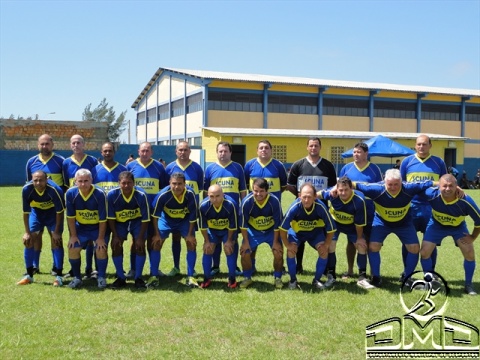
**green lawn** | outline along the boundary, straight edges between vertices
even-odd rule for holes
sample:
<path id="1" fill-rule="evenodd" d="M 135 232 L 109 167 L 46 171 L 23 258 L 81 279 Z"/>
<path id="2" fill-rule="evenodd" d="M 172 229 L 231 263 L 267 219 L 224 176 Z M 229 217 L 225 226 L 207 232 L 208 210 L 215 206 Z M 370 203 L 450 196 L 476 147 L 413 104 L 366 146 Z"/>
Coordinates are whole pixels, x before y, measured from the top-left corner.
<path id="1" fill-rule="evenodd" d="M 50 269 L 52 259 L 48 241 L 44 242 L 41 263 L 42 274 L 35 276 L 35 283 L 27 286 L 15 286 L 24 271 L 22 236 L 21 187 L 2 187 L 0 191 L 1 206 L 0 247 L 2 276 L 0 280 L 0 353 L 2 359 L 81 359 L 85 358 L 116 359 L 356 359 L 365 358 L 365 326 L 383 319 L 404 314 L 399 299 L 398 277 L 402 269 L 399 240 L 393 236 L 386 241 L 382 254 L 382 272 L 385 283 L 384 288 L 368 292 L 357 287 L 354 281 L 338 283 L 332 291 L 314 292 L 311 288 L 316 253 L 308 247 L 306 251 L 305 266 L 307 273 L 299 276 L 301 291 L 275 290 L 272 284 L 270 250 L 266 245 L 260 246 L 257 259 L 258 274 L 254 277 L 254 284 L 247 290 L 231 290 L 226 287 L 226 260 L 222 257 L 222 275 L 215 280 L 211 288 L 205 290 L 186 288 L 183 277 L 164 279 L 158 290 L 136 291 L 131 283 L 125 290 L 98 290 L 95 282 L 87 283 L 79 290 L 51 287 L 53 279 L 46 271 Z M 452 289 L 446 315 L 480 326 L 479 304 L 480 298 L 463 295 L 463 260 L 459 251 L 448 238 L 440 248 L 437 271 L 445 277 Z M 337 272 L 342 273 L 346 268 L 344 249 L 346 240 L 342 237 L 337 248 Z M 172 266 L 170 245 L 168 241 L 162 251 L 162 270 L 166 273 Z M 201 238 L 200 236 L 196 270 L 201 273 Z M 108 283 L 113 282 L 114 267 L 111 261 L 108 268 Z M 467 192 L 480 204 L 480 190 Z M 184 258 L 186 246 L 182 246 L 182 271 L 186 267 Z M 478 271 L 474 278 L 474 285 L 480 290 Z M 284 207 L 292 200 L 292 196 L 286 196 Z M 479 251 L 478 240 L 474 246 Z M 69 268 L 67 259 L 65 268 Z"/>

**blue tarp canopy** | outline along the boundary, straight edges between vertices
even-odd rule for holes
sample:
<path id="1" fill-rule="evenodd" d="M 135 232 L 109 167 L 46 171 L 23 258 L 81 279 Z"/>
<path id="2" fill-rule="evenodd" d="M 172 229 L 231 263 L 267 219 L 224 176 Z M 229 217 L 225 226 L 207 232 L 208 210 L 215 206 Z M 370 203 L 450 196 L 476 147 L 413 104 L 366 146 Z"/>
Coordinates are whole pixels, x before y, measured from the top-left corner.
<path id="1" fill-rule="evenodd" d="M 384 157 L 388 157 L 407 156 L 415 153 L 415 151 L 392 140 L 388 138 L 381 135 L 378 135 L 364 142 L 369 146 L 369 157 L 375 156 Z M 353 157 L 353 148 L 341 154 L 342 158 Z"/>

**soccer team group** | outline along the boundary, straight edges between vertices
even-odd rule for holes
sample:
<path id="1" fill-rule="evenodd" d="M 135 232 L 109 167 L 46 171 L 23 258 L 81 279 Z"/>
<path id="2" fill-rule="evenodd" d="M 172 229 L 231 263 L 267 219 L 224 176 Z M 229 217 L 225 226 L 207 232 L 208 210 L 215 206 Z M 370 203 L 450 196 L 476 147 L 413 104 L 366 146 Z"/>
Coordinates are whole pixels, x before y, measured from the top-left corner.
<path id="1" fill-rule="evenodd" d="M 136 288 L 154 288 L 160 285 L 162 275 L 174 276 L 180 273 L 181 237 L 186 241 L 187 286 L 208 288 L 218 272 L 222 247 L 226 256 L 229 288 L 248 288 L 253 282 L 252 277 L 256 270 L 256 250 L 261 243 L 268 243 L 273 254 L 273 286 L 278 289 L 283 288 L 282 274 L 286 271 L 290 277 L 288 289 L 298 289 L 297 273 L 303 273 L 303 255 L 306 242 L 318 253 L 312 286 L 317 289 L 331 288 L 336 282 L 336 244 L 341 232 L 347 236 L 347 270 L 341 278 L 353 277 L 355 257 L 358 270 L 357 285 L 368 290 L 382 286 L 380 253 L 384 240 L 393 232 L 402 242 L 403 276 L 407 285 L 419 261 L 424 272 L 434 272 L 438 247 L 445 237 L 452 237 L 464 257 L 465 293 L 476 296 L 472 283 L 475 267 L 474 242 L 480 232 L 480 211 L 473 199 L 458 188 L 456 178 L 448 173 L 444 160 L 429 153 L 433 143 L 427 135 L 420 135 L 415 142 L 416 154 L 406 157 L 397 168 L 387 170 L 383 178 L 379 167 L 368 160 L 368 145 L 360 142 L 354 146 L 353 161 L 342 168 L 338 179 L 333 164 L 320 156 L 321 140 L 313 137 L 307 140 L 307 155 L 293 164 L 288 175 L 283 164 L 272 157 L 272 144 L 267 140 L 258 141 L 257 156 L 243 166 L 231 160 L 232 148 L 228 142 L 219 142 L 216 147 L 217 161 L 204 169 L 190 158 L 191 150 L 187 141 L 180 141 L 176 146 L 176 160 L 166 166 L 154 159 L 151 144 L 146 142 L 139 145 L 137 159 L 130 158 L 125 166 L 114 159 L 115 149 L 112 143 L 103 143 L 100 161 L 84 152 L 85 141 L 79 134 L 71 137 L 72 156 L 66 159 L 54 153 L 54 143 L 51 135 L 45 134 L 38 138 L 39 154 L 29 159 L 26 166 L 27 182 L 22 191 L 25 234 L 23 238 L 26 273 L 17 285 L 32 284 L 38 271 L 44 227 L 50 235 L 53 260 L 54 286 L 60 286 L 70 276 L 69 288 L 79 288 L 85 279 L 96 278 L 99 289 L 107 287 L 106 277 L 109 244 L 117 278 L 109 287 L 120 288 L 127 286 L 127 279 L 133 279 Z M 167 275 L 159 271 L 163 244 L 172 235 L 173 268 Z M 195 272 L 197 256 L 197 240 L 195 234 L 199 229 L 203 238 L 203 281 L 199 283 Z M 64 249 L 62 237 L 65 212 L 68 228 L 68 259 L 72 270 L 63 274 Z M 281 204 L 281 195 L 286 189 L 297 197 L 283 215 Z M 124 270 L 124 244 L 130 234 L 132 241 L 130 247 L 130 271 Z M 469 233 L 465 220 L 468 215 L 473 219 L 474 229 Z M 148 253 L 149 262 L 148 282 L 144 281 L 144 268 Z M 81 250 L 85 250 L 85 273 L 81 273 Z M 420 246 L 417 232 L 424 233 Z M 371 275 L 367 278 L 367 258 Z M 244 280 L 237 282 L 236 277 L 242 275 Z M 239 254 L 242 271 L 237 265 Z M 286 269 L 283 261 L 286 248 Z"/>

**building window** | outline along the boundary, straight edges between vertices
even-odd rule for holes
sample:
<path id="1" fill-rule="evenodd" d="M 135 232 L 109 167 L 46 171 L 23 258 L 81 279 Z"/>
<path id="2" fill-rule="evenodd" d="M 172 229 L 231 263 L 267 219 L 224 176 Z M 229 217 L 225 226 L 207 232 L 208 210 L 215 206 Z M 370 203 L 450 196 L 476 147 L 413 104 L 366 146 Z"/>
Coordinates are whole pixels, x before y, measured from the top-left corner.
<path id="1" fill-rule="evenodd" d="M 202 138 L 200 137 L 193 137 L 195 138 L 191 138 L 191 145 L 194 146 L 200 146 L 201 148 L 202 144 Z"/>
<path id="2" fill-rule="evenodd" d="M 202 93 L 198 93 L 187 97 L 187 114 L 190 113 L 197 112 L 203 110 L 203 100 Z"/>
<path id="3" fill-rule="evenodd" d="M 137 126 L 139 125 L 143 125 L 145 124 L 146 116 L 145 111 L 137 113 Z"/>
<path id="4" fill-rule="evenodd" d="M 263 95 L 260 93 L 247 93 L 214 91 L 210 90 L 208 96 L 208 110 L 236 111 L 253 112 L 263 112 Z"/>
<path id="5" fill-rule="evenodd" d="M 272 157 L 284 163 L 287 161 L 287 146 L 285 145 L 272 145 Z"/>
<path id="6" fill-rule="evenodd" d="M 465 113 L 465 120 L 471 122 L 480 122 L 480 106 L 466 106 Z"/>
<path id="7" fill-rule="evenodd" d="M 324 98 L 323 103 L 323 115 L 348 116 L 358 116 L 367 117 L 368 115 L 369 101 L 367 100 L 350 99 L 334 98 Z"/>
<path id="8" fill-rule="evenodd" d="M 184 115 L 184 100 L 183 98 L 172 102 L 171 115 L 173 117 Z"/>
<path id="9" fill-rule="evenodd" d="M 169 119 L 169 103 L 161 105 L 158 108 L 158 116 L 159 120 L 162 120 Z"/>
<path id="10" fill-rule="evenodd" d="M 154 108 L 147 110 L 147 123 L 152 123 L 156 121 L 156 109 Z"/>
<path id="11" fill-rule="evenodd" d="M 345 152 L 345 148 L 342 146 L 332 146 L 331 149 L 331 154 L 330 161 L 335 164 L 344 164 L 344 160 L 341 156 L 342 153 Z"/>
<path id="12" fill-rule="evenodd" d="M 309 96 L 297 96 L 275 95 L 269 95 L 268 100 L 268 111 L 274 113 L 281 113 L 304 114 L 317 114 L 317 108 L 318 98 Z"/>
<path id="13" fill-rule="evenodd" d="M 422 103 L 422 109 L 421 118 L 427 120 L 443 120 L 460 121 L 460 113 L 461 109 L 460 105 L 446 105 L 442 104 Z"/>
<path id="14" fill-rule="evenodd" d="M 390 101 L 378 100 L 376 99 L 374 103 L 374 117 L 395 118 L 407 118 L 416 119 L 416 102 L 412 101 L 411 102 L 397 101 Z"/>

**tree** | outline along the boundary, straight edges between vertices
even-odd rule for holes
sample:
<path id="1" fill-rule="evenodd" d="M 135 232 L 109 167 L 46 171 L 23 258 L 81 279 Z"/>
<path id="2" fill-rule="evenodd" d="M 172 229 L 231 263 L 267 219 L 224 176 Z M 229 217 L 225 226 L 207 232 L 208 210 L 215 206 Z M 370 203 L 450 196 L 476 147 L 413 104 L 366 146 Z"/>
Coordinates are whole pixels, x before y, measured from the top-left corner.
<path id="1" fill-rule="evenodd" d="M 128 121 L 124 118 L 127 112 L 126 110 L 117 117 L 115 111 L 113 110 L 113 106 L 109 106 L 109 105 L 105 97 L 96 108 L 92 110 L 91 109 L 92 104 L 91 103 L 86 106 L 82 115 L 82 120 L 84 121 L 107 122 L 107 132 L 108 140 L 112 142 L 117 142 L 120 136 L 126 128 Z"/>

